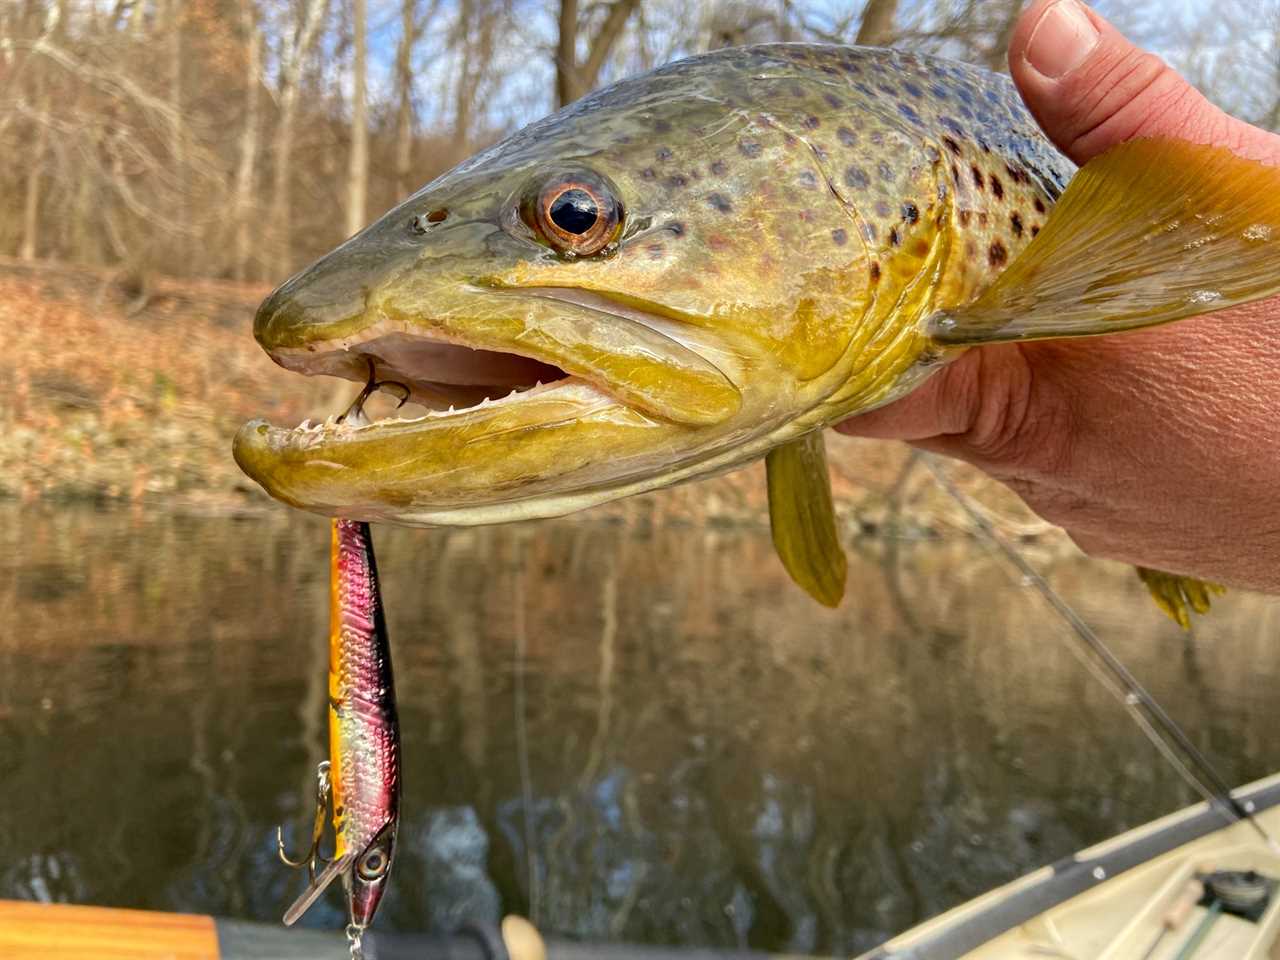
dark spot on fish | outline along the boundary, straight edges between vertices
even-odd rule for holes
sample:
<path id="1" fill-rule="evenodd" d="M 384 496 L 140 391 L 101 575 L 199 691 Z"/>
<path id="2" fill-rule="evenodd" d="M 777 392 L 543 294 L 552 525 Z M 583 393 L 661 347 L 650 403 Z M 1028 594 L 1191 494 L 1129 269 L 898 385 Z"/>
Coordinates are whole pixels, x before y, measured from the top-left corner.
<path id="1" fill-rule="evenodd" d="M 443 222 L 448 216 L 448 210 L 445 208 L 438 208 L 428 213 L 426 217 L 426 221 L 433 224 Z"/>
<path id="2" fill-rule="evenodd" d="M 858 137 L 856 133 L 847 126 L 842 126 L 837 129 L 837 137 L 844 146 L 848 147 L 852 147 L 856 145 L 858 141 Z"/>
<path id="3" fill-rule="evenodd" d="M 653 243 L 645 246 L 651 260 L 659 260 L 663 258 L 664 252 L 663 245 L 659 243 Z"/>
<path id="4" fill-rule="evenodd" d="M 724 176 L 727 172 L 727 164 L 721 160 L 717 160 L 712 162 L 709 169 L 711 174 L 715 176 Z"/>
<path id="5" fill-rule="evenodd" d="M 857 189 L 862 189 L 867 187 L 870 182 L 868 175 L 863 169 L 855 165 L 847 167 L 844 176 L 844 181 L 847 186 Z"/>
<path id="6" fill-rule="evenodd" d="M 1024 230 L 1023 223 L 1019 213 L 1015 210 L 1011 215 L 1010 219 L 1013 232 L 1016 237 L 1022 237 Z"/>
<path id="7" fill-rule="evenodd" d="M 651 168 L 646 168 L 641 171 L 642 180 L 654 180 L 656 177 L 656 172 Z"/>
<path id="8" fill-rule="evenodd" d="M 878 164 L 877 171 L 879 175 L 883 180 L 892 181 L 895 179 L 894 171 L 887 162 L 881 162 Z"/>
<path id="9" fill-rule="evenodd" d="M 891 85 L 884 83 L 877 84 L 877 88 L 880 92 L 889 97 L 894 98 L 898 97 L 898 91 Z"/>
<path id="10" fill-rule="evenodd" d="M 674 157 L 672 151 L 666 147 L 661 147 L 656 150 L 655 155 L 656 159 L 660 162 L 665 162 L 670 160 Z"/>
<path id="11" fill-rule="evenodd" d="M 944 128 L 958 137 L 964 138 L 966 134 L 964 127 L 958 122 L 949 116 L 944 116 L 939 118 L 939 124 Z M 958 153 L 960 149 L 952 148 Z"/>
<path id="12" fill-rule="evenodd" d="M 984 153 L 991 153 L 991 148 L 988 142 L 984 138 L 978 137 L 978 144 Z M 984 118 L 978 118 L 981 120 Z"/>
<path id="13" fill-rule="evenodd" d="M 1040 231 L 1040 227 L 1037 225 L 1033 225 L 1030 230 L 1030 233 L 1033 238 L 1037 236 Z"/>
<path id="14" fill-rule="evenodd" d="M 745 156 L 749 158 L 757 158 L 762 152 L 762 147 L 760 143 L 750 140 L 739 141 L 738 150 Z"/>
<path id="15" fill-rule="evenodd" d="M 903 84 L 903 88 L 911 97 L 918 99 L 923 96 L 923 90 L 915 84 L 909 81 L 905 81 Z"/>
<path id="16" fill-rule="evenodd" d="M 672 125 L 670 121 L 664 118 L 659 118 L 654 121 L 653 126 L 654 131 L 660 133 L 666 133 L 671 131 Z"/>
<path id="17" fill-rule="evenodd" d="M 1006 249 L 1000 240 L 996 240 L 991 245 L 988 252 L 989 263 L 993 266 L 1002 266 L 1007 262 L 1008 254 Z"/>
<path id="18" fill-rule="evenodd" d="M 962 209 L 958 211 L 958 219 L 961 225 L 966 227 L 970 224 L 971 216 L 971 211 L 968 209 Z"/>
<path id="19" fill-rule="evenodd" d="M 876 202 L 874 209 L 877 215 L 882 218 L 887 218 L 890 214 L 890 207 L 887 201 L 881 200 Z"/>
<path id="20" fill-rule="evenodd" d="M 978 221 L 980 226 L 984 227 L 988 226 L 989 218 L 987 211 L 984 210 L 978 212 Z"/>
<path id="21" fill-rule="evenodd" d="M 828 92 L 824 94 L 824 99 L 831 108 L 836 109 L 841 109 L 844 105 L 843 101 L 834 94 Z M 835 68 L 827 66 L 823 67 L 824 72 L 835 74 L 836 72 Z"/>
<path id="22" fill-rule="evenodd" d="M 946 88 L 939 84 L 933 84 L 930 88 L 930 93 L 935 97 L 942 100 L 947 99 L 949 92 Z"/>
<path id="23" fill-rule="evenodd" d="M 676 189 L 685 187 L 688 183 L 688 179 L 683 175 L 679 174 L 675 174 L 667 178 L 666 183 L 669 188 Z"/>
<path id="24" fill-rule="evenodd" d="M 707 200 L 710 205 L 716 210 L 721 213 L 728 213 L 732 211 L 732 205 L 728 198 L 719 192 L 708 195 Z"/>
<path id="25" fill-rule="evenodd" d="M 876 284 L 880 280 L 881 274 L 881 269 L 878 262 L 872 262 L 869 269 L 871 282 Z"/>
<path id="26" fill-rule="evenodd" d="M 846 244 L 847 240 L 847 232 L 842 228 L 837 228 L 832 231 L 831 237 L 834 243 L 838 246 L 842 246 Z"/>
<path id="27" fill-rule="evenodd" d="M 953 181 L 959 184 L 960 180 L 960 173 L 956 164 L 952 163 L 950 169 Z"/>
<path id="28" fill-rule="evenodd" d="M 816 129 L 820 126 L 820 119 L 816 116 L 811 114 L 805 116 L 802 121 L 802 125 L 807 129 L 811 130 Z"/>
<path id="29" fill-rule="evenodd" d="M 901 242 L 901 237 L 896 226 L 890 229 L 889 238 L 890 244 L 895 247 L 899 246 Z"/>
<path id="30" fill-rule="evenodd" d="M 1040 198 L 1036 197 L 1034 200 L 1034 207 L 1038 213 L 1044 213 L 1046 208 L 1044 204 Z"/>
<path id="31" fill-rule="evenodd" d="M 873 145 L 880 146 L 884 144 L 884 136 L 883 131 L 876 129 L 871 134 L 869 139 Z"/>
<path id="32" fill-rule="evenodd" d="M 1003 199 L 1004 193 L 1003 184 L 995 174 L 989 174 L 989 180 L 992 191 L 997 200 Z"/>
<path id="33" fill-rule="evenodd" d="M 908 201 L 903 204 L 902 211 L 903 219 L 909 224 L 915 224 L 919 218 L 919 212 L 915 203 Z"/>
<path id="34" fill-rule="evenodd" d="M 915 125 L 921 125 L 923 121 L 915 110 L 909 103 L 898 102 L 898 110 L 901 115 L 911 123 Z"/>
<path id="35" fill-rule="evenodd" d="M 686 229 L 683 223 L 679 221 L 671 221 L 666 225 L 668 230 L 676 237 L 684 236 Z"/>
<path id="36" fill-rule="evenodd" d="M 930 247 L 927 241 L 920 239 L 916 241 L 913 247 L 913 253 L 918 257 L 923 258 L 928 254 Z"/>
<path id="37" fill-rule="evenodd" d="M 838 72 L 836 68 L 832 66 L 828 65 L 823 65 L 820 67 L 821 71 L 829 75 L 836 75 Z"/>
<path id="38" fill-rule="evenodd" d="M 971 171 L 974 185 L 979 191 L 983 190 L 985 185 L 982 173 L 976 165 L 971 165 Z"/>

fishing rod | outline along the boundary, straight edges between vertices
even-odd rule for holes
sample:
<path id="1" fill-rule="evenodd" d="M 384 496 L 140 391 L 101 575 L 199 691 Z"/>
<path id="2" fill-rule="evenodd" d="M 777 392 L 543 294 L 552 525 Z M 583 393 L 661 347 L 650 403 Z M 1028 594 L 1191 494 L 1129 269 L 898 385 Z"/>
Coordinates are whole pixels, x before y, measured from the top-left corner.
<path id="1" fill-rule="evenodd" d="M 1244 805 L 1235 799 L 1227 782 L 1171 716 L 1140 683 L 1096 633 L 1013 546 L 1001 536 L 995 527 L 970 498 L 959 489 L 943 467 L 932 456 L 924 455 L 924 462 L 937 481 L 960 506 L 989 541 L 995 545 L 1037 591 L 1043 599 L 1059 613 L 1071 628 L 1069 635 L 1077 641 L 1070 648 L 1097 679 L 1117 698 L 1154 746 L 1185 782 L 1231 820 L 1248 822 L 1274 852 L 1280 853 L 1280 847 L 1253 815 L 1252 804 Z"/>

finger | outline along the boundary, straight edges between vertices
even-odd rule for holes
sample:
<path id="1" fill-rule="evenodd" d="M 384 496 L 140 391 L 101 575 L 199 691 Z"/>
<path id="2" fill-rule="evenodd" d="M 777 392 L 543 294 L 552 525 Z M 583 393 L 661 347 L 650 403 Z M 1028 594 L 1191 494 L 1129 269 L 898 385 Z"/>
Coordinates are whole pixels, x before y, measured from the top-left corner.
<path id="1" fill-rule="evenodd" d="M 1130 43 L 1114 26 L 1078 0 L 1038 0 L 1019 21 L 1010 42 L 1009 58 L 1011 73 L 1027 105 L 1051 139 L 1077 163 L 1083 163 L 1117 143 L 1138 137 L 1166 136 L 1226 146 L 1242 156 L 1263 160 L 1274 159 L 1280 138 L 1231 117 L 1210 102 L 1162 60 Z"/>

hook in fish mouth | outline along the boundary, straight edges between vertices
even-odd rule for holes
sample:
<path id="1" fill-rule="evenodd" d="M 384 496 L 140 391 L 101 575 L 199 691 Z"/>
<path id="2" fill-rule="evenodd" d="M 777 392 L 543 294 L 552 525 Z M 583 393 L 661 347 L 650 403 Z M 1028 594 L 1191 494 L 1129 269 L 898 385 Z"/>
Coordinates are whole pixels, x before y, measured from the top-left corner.
<path id="1" fill-rule="evenodd" d="M 363 410 L 364 403 L 375 392 L 386 387 L 395 387 L 402 391 L 402 396 L 395 409 L 399 410 L 408 402 L 412 395 L 411 388 L 405 383 L 394 380 L 377 381 L 376 376 L 376 364 L 372 357 L 365 356 L 368 366 L 368 378 L 364 387 L 344 413 L 337 417 L 336 423 L 344 423 L 349 421 L 356 426 L 368 425 L 369 421 Z"/>

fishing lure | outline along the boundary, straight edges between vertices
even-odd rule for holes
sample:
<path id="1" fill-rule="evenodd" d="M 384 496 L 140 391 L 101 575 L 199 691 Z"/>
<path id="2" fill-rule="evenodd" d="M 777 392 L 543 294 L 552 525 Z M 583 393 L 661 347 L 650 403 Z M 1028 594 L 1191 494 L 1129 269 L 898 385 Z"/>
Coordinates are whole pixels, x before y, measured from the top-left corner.
<path id="1" fill-rule="evenodd" d="M 297 861 L 286 854 L 282 834 L 278 833 L 278 854 L 288 866 L 308 869 L 309 885 L 284 914 L 284 923 L 291 926 L 315 902 L 335 878 L 342 876 L 347 893 L 349 918 L 348 935 L 358 948 L 360 936 L 372 921 L 387 884 L 395 849 L 401 789 L 400 733 L 396 709 L 389 647 L 368 523 L 334 519 L 331 526 L 331 620 L 329 654 L 330 759 L 319 766 L 317 780 L 317 806 L 310 849 Z M 330 860 L 320 855 L 325 813 L 331 796 L 336 850 Z"/>
<path id="2" fill-rule="evenodd" d="M 349 924 L 346 931 L 355 957 L 359 957 L 361 936 L 373 919 L 387 885 L 395 850 L 401 790 L 400 736 L 387 631 L 369 524 L 336 518 L 331 523 L 330 573 L 329 702 L 330 759 L 318 765 L 316 811 L 309 851 L 296 861 L 285 853 L 282 832 L 277 833 L 278 853 L 287 866 L 308 871 L 309 885 L 284 914 L 284 924 L 293 925 L 339 875 L 347 891 Z M 325 815 L 331 799 L 335 841 L 333 858 L 320 856 Z M 365 389 L 342 419 L 361 423 L 363 401 L 382 385 L 371 377 Z"/>

